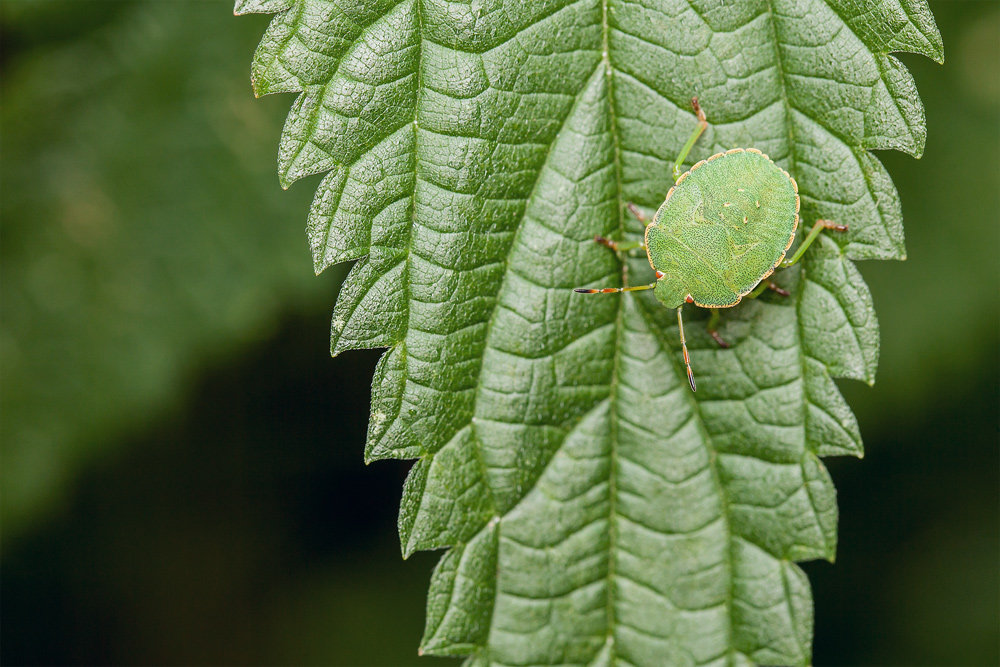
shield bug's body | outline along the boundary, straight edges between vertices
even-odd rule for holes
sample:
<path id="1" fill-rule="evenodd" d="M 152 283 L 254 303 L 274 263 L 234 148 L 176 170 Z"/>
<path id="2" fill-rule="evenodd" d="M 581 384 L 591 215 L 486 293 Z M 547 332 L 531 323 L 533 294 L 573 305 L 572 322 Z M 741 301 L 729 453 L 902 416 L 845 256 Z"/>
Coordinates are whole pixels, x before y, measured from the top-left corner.
<path id="1" fill-rule="evenodd" d="M 618 243 L 599 237 L 594 240 L 617 251 L 644 248 L 657 282 L 642 286 L 598 289 L 577 288 L 580 293 L 611 293 L 653 289 L 655 297 L 666 307 L 677 309 L 681 345 L 691 390 L 696 390 L 683 331 L 682 309 L 685 302 L 714 310 L 708 326 L 709 332 L 722 347 L 728 347 L 716 331 L 720 309 L 735 306 L 745 297 L 754 298 L 768 287 L 782 294 L 788 294 L 767 279 L 775 269 L 796 263 L 823 228 L 846 230 L 845 226 L 822 220 L 817 221 L 794 255 L 786 261 L 785 256 L 795 237 L 800 203 L 796 181 L 758 149 L 737 148 L 716 154 L 696 164 L 687 172 L 680 174 L 680 166 L 708 123 L 696 98 L 691 101 L 699 119 L 699 125 L 683 148 L 674 166 L 674 182 L 651 222 L 630 203 L 629 208 L 646 225 L 644 243 Z"/>

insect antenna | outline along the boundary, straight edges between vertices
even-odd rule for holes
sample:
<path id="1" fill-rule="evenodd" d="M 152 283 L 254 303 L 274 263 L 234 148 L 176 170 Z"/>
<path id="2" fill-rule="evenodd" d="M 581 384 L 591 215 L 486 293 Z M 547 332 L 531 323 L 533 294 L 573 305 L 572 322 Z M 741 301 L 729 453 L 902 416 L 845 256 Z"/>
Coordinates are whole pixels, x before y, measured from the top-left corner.
<path id="1" fill-rule="evenodd" d="M 680 342 L 682 347 L 683 357 L 691 390 L 696 393 L 697 388 L 690 362 L 688 350 L 686 344 L 682 316 L 682 312 L 683 306 L 677 308 L 677 315 L 679 330 Z"/>

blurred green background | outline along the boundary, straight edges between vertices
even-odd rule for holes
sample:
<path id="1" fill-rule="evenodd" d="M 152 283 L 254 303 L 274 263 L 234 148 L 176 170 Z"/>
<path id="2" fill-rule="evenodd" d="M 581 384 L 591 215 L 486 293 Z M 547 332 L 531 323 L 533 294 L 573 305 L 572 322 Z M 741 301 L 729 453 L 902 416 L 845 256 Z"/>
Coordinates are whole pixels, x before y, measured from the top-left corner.
<path id="1" fill-rule="evenodd" d="M 233 18 L 229 1 L 4 0 L 0 5 L 0 204 L 0 387 L 2 658 L 3 664 L 432 664 L 415 656 L 433 553 L 400 561 L 394 521 L 406 463 L 361 464 L 370 378 L 378 352 L 351 352 L 331 361 L 328 355 L 328 319 L 342 272 L 313 277 L 303 228 L 316 177 L 282 193 L 274 169 L 278 136 L 291 96 L 251 99 L 249 60 L 268 18 Z M 842 385 L 861 422 L 868 454 L 865 460 L 828 460 L 842 505 L 838 563 L 807 563 L 817 603 L 816 665 L 1000 664 L 1000 448 L 998 444 L 1000 284 L 1000 2 L 932 2 L 946 44 L 946 66 L 904 54 L 925 101 L 929 132 L 924 159 L 881 154 L 902 196 L 910 260 L 862 264 L 882 321 L 882 356 L 877 386 Z"/>

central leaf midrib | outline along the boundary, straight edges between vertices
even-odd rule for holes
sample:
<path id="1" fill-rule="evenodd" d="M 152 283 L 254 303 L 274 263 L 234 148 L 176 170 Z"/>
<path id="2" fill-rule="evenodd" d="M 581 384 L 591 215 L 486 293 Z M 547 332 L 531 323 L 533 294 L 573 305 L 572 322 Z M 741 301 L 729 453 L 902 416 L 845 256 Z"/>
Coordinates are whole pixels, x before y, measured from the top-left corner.
<path id="1" fill-rule="evenodd" d="M 615 583 L 616 535 L 615 529 L 616 515 L 618 460 L 618 419 L 617 414 L 620 365 L 624 336 L 625 298 L 636 298 L 636 305 L 649 331 L 653 332 L 670 359 L 678 382 L 683 384 L 687 374 L 679 368 L 675 354 L 656 325 L 650 321 L 643 305 L 644 299 L 636 295 L 621 294 L 616 320 L 614 363 L 610 388 L 610 404 L 609 409 L 610 429 L 609 496 L 607 604 L 609 659 L 614 660 L 616 646 Z M 717 455 L 707 431 L 699 403 L 693 395 L 687 398 L 708 452 L 712 478 L 717 488 L 722 508 L 721 517 L 725 525 L 726 541 L 726 562 L 729 579 L 726 600 L 726 657 L 731 658 L 734 652 L 732 639 L 733 563 L 732 545 L 733 541 L 727 501 L 716 464 Z M 624 213 L 626 203 L 623 191 L 620 140 L 614 102 L 614 69 L 610 62 L 609 25 L 607 12 L 609 0 L 602 0 L 602 36 L 603 48 L 602 61 L 606 69 L 608 80 L 608 109 L 614 150 L 617 202 L 619 217 L 619 238 L 625 237 Z M 627 262 L 622 262 L 621 278 L 623 287 L 627 280 Z"/>
<path id="2" fill-rule="evenodd" d="M 624 298 L 629 295 L 620 294 L 615 321 L 614 354 L 609 394 L 609 458 L 608 489 L 609 497 L 608 524 L 607 607 L 607 639 L 609 663 L 613 663 L 616 651 L 615 577 L 616 565 L 616 533 L 618 454 L 618 429 L 617 418 L 619 373 L 624 324 Z M 602 57 L 601 61 L 607 80 L 607 94 L 610 131 L 613 145 L 616 203 L 618 215 L 618 237 L 623 239 L 625 234 L 623 190 L 622 185 L 620 140 L 614 104 L 613 71 L 610 61 L 608 0 L 601 0 Z M 621 282 L 624 287 L 627 278 L 626 263 L 622 261 Z"/>

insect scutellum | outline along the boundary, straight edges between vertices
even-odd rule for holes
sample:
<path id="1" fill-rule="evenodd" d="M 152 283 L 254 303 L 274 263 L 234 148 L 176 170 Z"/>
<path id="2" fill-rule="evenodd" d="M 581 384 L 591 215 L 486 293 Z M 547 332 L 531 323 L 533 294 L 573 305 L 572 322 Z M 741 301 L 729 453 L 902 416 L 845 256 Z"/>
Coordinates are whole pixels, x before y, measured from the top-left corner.
<path id="1" fill-rule="evenodd" d="M 682 309 L 685 303 L 712 310 L 706 330 L 721 348 L 730 347 L 718 332 L 719 310 L 737 305 L 743 298 L 755 298 L 768 288 L 786 297 L 789 293 L 768 279 L 775 269 L 791 266 L 798 262 L 823 229 L 846 231 L 846 226 L 818 219 L 791 259 L 784 258 L 795 237 L 800 203 L 796 181 L 757 148 L 737 148 L 715 154 L 681 173 L 681 166 L 709 123 L 696 98 L 691 99 L 698 123 L 677 157 L 672 170 L 673 184 L 652 220 L 630 202 L 627 207 L 645 226 L 644 241 L 617 242 L 597 235 L 593 240 L 619 253 L 637 249 L 644 250 L 657 279 L 646 285 L 602 288 L 575 288 L 578 293 L 619 293 L 650 290 L 663 305 L 676 309 L 680 343 L 690 388 L 697 391 L 684 333 Z"/>

